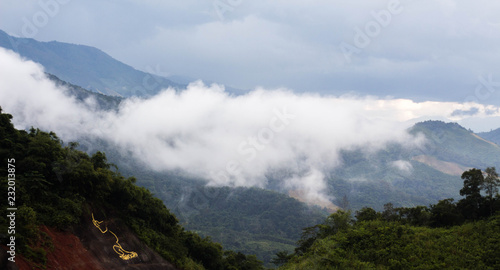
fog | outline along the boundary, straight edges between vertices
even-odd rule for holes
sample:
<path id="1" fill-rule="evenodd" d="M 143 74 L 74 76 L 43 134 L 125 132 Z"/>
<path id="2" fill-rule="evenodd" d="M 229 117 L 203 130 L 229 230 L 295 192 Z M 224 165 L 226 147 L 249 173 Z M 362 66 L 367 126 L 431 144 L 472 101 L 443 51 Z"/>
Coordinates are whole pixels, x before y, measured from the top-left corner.
<path id="1" fill-rule="evenodd" d="M 228 94 L 221 85 L 206 85 L 199 81 L 191 83 L 184 91 L 166 89 L 157 95 L 147 99 L 133 98 L 125 100 L 116 111 L 98 111 L 91 99 L 82 104 L 66 94 L 65 89 L 57 87 L 46 78 L 40 65 L 22 59 L 12 52 L 0 49 L 0 105 L 5 113 L 13 114 L 16 128 L 27 129 L 33 126 L 46 131 L 55 131 L 64 142 L 77 141 L 82 138 L 95 138 L 107 141 L 148 168 L 158 171 L 179 170 L 196 177 L 206 179 L 208 185 L 247 186 L 267 187 L 269 177 L 265 176 L 280 171 L 280 185 L 285 189 L 302 191 L 309 200 L 326 200 L 333 199 L 326 194 L 325 174 L 343 163 L 338 152 L 344 149 L 363 148 L 367 153 L 383 148 L 388 142 L 398 142 L 409 147 L 424 143 L 423 137 L 409 135 L 405 130 L 417 121 L 428 119 L 442 119 L 450 121 L 466 121 L 496 119 L 500 116 L 500 108 L 472 103 L 436 102 L 415 102 L 403 99 L 383 99 L 365 96 L 323 96 L 315 94 L 297 94 L 285 89 L 256 89 L 244 95 L 236 96 Z M 393 166 L 406 170 L 412 169 L 403 161 L 396 161 Z"/>

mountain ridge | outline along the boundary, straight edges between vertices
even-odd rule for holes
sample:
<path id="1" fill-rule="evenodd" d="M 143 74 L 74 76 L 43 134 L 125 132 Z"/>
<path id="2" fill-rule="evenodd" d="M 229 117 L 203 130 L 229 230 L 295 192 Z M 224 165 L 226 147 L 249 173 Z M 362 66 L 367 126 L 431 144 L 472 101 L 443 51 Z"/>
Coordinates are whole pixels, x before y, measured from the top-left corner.
<path id="1" fill-rule="evenodd" d="M 185 85 L 176 83 L 166 78 L 140 71 L 113 58 L 101 50 L 91 46 L 66 43 L 56 41 L 42 42 L 28 38 L 19 38 L 8 35 L 5 31 L 0 30 L 0 46 L 14 51 L 22 56 L 38 63 L 45 67 L 46 72 L 53 74 L 63 80 L 94 92 L 115 96 L 127 97 L 134 96 L 151 96 L 163 89 L 170 88 L 178 89 L 186 87 Z"/>

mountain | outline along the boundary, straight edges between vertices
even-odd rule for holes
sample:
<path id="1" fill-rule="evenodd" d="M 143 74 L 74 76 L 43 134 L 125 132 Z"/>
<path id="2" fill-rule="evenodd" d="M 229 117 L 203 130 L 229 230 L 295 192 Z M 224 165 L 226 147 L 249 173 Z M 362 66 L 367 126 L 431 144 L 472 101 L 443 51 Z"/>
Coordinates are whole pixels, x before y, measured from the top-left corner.
<path id="1" fill-rule="evenodd" d="M 485 139 L 495 143 L 498 145 L 500 145 L 500 128 L 487 132 L 478 133 L 477 135 Z"/>
<path id="2" fill-rule="evenodd" d="M 186 86 L 173 82 L 166 78 L 139 71 L 113 58 L 99 49 L 88 46 L 71 44 L 54 41 L 48 42 L 41 42 L 28 38 L 19 38 L 11 36 L 0 30 L 0 46 L 14 51 L 26 58 L 34 61 L 44 66 L 46 72 L 53 74 L 61 79 L 70 83 L 92 91 L 112 96 L 130 97 L 131 96 L 151 96 L 166 88 L 172 87 L 178 89 Z"/>
<path id="3" fill-rule="evenodd" d="M 457 198 L 463 181 L 460 177 L 465 170 L 473 167 L 483 169 L 494 166 L 500 167 L 500 147 L 495 144 L 484 139 L 455 123 L 447 123 L 440 121 L 427 121 L 416 124 L 408 130 L 411 134 L 425 136 L 425 144 L 413 148 L 396 144 L 389 144 L 386 148 L 375 153 L 367 154 L 361 149 L 342 151 L 343 165 L 329 174 L 328 181 L 330 194 L 337 198 L 333 203 L 341 206 L 343 197 L 348 199 L 351 208 L 355 210 L 368 206 L 381 210 L 385 203 L 391 202 L 398 206 L 428 205 L 444 198 Z"/>

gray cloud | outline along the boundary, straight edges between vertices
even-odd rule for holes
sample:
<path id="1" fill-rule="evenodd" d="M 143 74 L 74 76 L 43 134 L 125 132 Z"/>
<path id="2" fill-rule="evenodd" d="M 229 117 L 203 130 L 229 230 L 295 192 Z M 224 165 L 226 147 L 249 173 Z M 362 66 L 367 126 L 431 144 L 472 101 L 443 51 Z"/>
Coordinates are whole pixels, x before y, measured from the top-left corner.
<path id="1" fill-rule="evenodd" d="M 476 115 L 479 111 L 479 109 L 477 108 L 472 108 L 468 110 L 456 110 L 452 112 L 451 116 L 460 116 L 467 115 L 471 116 Z M 491 114 L 491 111 L 488 111 L 485 113 L 490 114 Z"/>

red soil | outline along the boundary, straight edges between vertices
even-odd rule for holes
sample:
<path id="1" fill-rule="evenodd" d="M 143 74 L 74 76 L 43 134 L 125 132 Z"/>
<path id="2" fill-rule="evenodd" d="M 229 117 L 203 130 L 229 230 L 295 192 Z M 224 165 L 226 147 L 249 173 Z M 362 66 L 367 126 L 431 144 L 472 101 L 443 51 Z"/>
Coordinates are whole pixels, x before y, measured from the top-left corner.
<path id="1" fill-rule="evenodd" d="M 62 232 L 42 226 L 41 230 L 46 233 L 51 238 L 54 247 L 53 250 L 48 252 L 46 269 L 63 270 L 100 270 L 104 269 L 100 264 L 82 244 L 79 238 L 68 232 Z M 37 269 L 34 264 L 29 262 L 21 255 L 16 254 L 16 263 L 15 263 L 20 270 Z"/>

